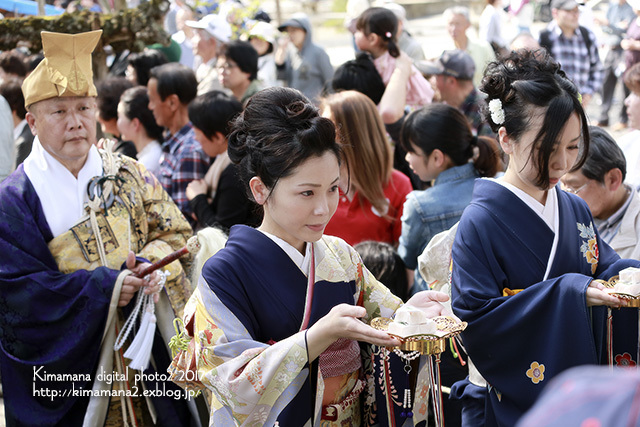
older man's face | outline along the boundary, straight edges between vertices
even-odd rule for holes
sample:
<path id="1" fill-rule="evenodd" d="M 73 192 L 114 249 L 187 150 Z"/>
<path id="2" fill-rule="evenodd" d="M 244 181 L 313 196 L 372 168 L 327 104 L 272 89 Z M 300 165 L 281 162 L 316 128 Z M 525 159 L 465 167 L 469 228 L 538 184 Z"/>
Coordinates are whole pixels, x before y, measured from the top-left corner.
<path id="1" fill-rule="evenodd" d="M 37 136 L 45 150 L 65 166 L 85 160 L 92 145 L 96 143 L 96 102 L 94 97 L 60 97 L 39 101 L 31 106 L 26 118 L 32 132 Z"/>
<path id="2" fill-rule="evenodd" d="M 610 211 L 611 195 L 604 184 L 592 179 L 587 178 L 581 171 L 576 171 L 567 173 L 562 177 L 561 182 L 562 188 L 566 191 L 576 194 L 586 202 L 590 209 L 593 217 L 603 220 L 607 218 Z"/>
<path id="3" fill-rule="evenodd" d="M 450 14 L 446 17 L 447 21 L 447 29 L 450 36 L 455 40 L 456 40 L 466 37 L 466 30 L 469 28 L 470 24 L 466 17 L 462 15 L 456 14 Z"/>

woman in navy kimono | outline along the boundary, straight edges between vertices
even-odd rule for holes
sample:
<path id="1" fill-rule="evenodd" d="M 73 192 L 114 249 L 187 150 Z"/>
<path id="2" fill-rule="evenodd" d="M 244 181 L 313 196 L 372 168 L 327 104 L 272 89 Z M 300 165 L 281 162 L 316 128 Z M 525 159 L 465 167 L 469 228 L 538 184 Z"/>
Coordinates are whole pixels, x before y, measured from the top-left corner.
<path id="1" fill-rule="evenodd" d="M 577 365 L 606 363 L 606 307 L 622 307 L 625 302 L 608 294 L 594 279 L 607 280 L 628 266 L 640 266 L 638 261 L 622 260 L 598 237 L 589 208 L 579 197 L 560 190 L 557 184 L 565 172 L 578 169 L 584 162 L 589 146 L 587 122 L 576 87 L 549 56 L 540 52 L 516 52 L 499 62 L 493 62 L 487 67 L 481 90 L 488 95 L 487 119 L 498 136 L 501 147 L 509 158 L 508 170 L 500 180 L 480 179 L 476 181 L 472 201 L 463 213 L 452 249 L 452 305 L 455 314 L 469 324 L 462 337 L 468 353 L 487 383 L 486 388 L 481 389 L 471 381 L 456 384 L 451 392 L 465 399 L 488 394 L 484 420 L 466 421 L 475 424 L 512 426 L 533 403 L 549 380 L 564 370 Z M 617 312 L 613 324 L 623 327 L 614 331 L 614 354 L 636 355 L 637 336 L 637 310 L 624 309 Z"/>
<path id="2" fill-rule="evenodd" d="M 402 425 L 401 410 L 393 411 L 398 420 L 378 419 L 364 408 L 374 405 L 377 378 L 362 376 L 367 360 L 362 358 L 358 341 L 384 346 L 399 345 L 398 341 L 368 325 L 371 318 L 391 316 L 402 303 L 364 267 L 358 253 L 341 239 L 322 234 L 337 207 L 339 194 L 341 151 L 336 141 L 334 126 L 330 120 L 319 116 L 318 111 L 299 91 L 283 88 L 269 88 L 254 95 L 234 124 L 229 139 L 229 157 L 239 168 L 241 177 L 252 197 L 264 210 L 263 223 L 256 229 L 240 225 L 232 226 L 226 246 L 205 263 L 197 289 L 185 309 L 184 325 L 191 339 L 189 346 L 177 355 L 170 371 L 174 381 L 188 388 L 206 389 L 210 394 L 211 425 L 273 426 L 276 421 L 285 426 L 323 425 L 368 425 L 374 421 L 383 425 Z M 424 290 L 406 303 L 423 309 L 429 317 L 442 313 L 446 294 Z M 428 388 L 425 368 L 419 372 L 413 403 L 413 421 L 426 420 Z M 401 384 L 393 377 L 388 405 L 402 405 Z M 378 409 L 386 407 L 387 401 L 378 401 Z M 399 377 L 409 377 L 401 367 Z"/>

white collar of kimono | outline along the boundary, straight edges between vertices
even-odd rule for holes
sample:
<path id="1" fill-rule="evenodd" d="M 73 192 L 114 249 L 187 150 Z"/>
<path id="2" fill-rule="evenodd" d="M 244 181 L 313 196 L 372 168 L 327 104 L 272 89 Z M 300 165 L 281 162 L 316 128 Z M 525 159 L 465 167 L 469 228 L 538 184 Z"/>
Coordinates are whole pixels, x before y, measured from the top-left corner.
<path id="1" fill-rule="evenodd" d="M 275 242 L 292 260 L 300 269 L 305 275 L 308 275 L 311 258 L 311 247 L 312 243 L 308 243 L 304 246 L 306 247 L 304 256 L 295 248 L 284 240 L 276 236 L 262 230 L 257 229 Z"/>
<path id="2" fill-rule="evenodd" d="M 86 188 L 90 179 L 103 174 L 102 161 L 96 147 L 92 146 L 89 151 L 87 159 L 76 179 L 70 171 L 44 149 L 37 136 L 33 140 L 33 147 L 31 152 L 24 162 L 24 171 L 31 182 L 40 200 L 46 220 L 49 225 L 54 238 L 68 230 L 84 216 L 84 205 L 88 200 Z"/>
<path id="3" fill-rule="evenodd" d="M 506 182 L 502 179 L 494 180 L 511 191 L 536 213 L 547 224 L 554 234 L 554 238 L 544 278 L 543 281 L 548 278 L 555 256 L 559 239 L 559 233 L 557 232 L 559 227 L 559 214 L 556 185 L 547 192 L 547 197 L 544 205 L 537 201 L 537 200 L 520 189 Z"/>

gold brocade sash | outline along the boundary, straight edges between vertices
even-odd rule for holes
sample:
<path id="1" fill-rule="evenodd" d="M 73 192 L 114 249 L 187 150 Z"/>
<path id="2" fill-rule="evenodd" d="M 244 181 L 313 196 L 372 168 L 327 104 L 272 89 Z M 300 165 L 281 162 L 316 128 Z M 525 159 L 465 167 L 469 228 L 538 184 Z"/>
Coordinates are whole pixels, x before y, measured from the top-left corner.
<path id="1" fill-rule="evenodd" d="M 525 289 L 515 289 L 513 290 L 508 288 L 504 288 L 503 291 L 503 296 L 512 296 L 524 290 Z"/>

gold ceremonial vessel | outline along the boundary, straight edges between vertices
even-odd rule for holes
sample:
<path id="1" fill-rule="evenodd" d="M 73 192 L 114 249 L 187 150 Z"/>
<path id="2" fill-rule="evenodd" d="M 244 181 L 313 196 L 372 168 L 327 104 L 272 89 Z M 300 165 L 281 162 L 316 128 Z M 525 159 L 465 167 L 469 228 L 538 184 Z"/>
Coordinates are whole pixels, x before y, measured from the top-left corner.
<path id="1" fill-rule="evenodd" d="M 635 296 L 623 293 L 609 291 L 608 292 L 609 294 L 625 300 L 627 303 L 626 307 L 631 307 L 640 308 L 640 296 Z M 618 275 L 612 277 L 607 281 L 599 279 L 595 279 L 594 281 L 602 284 L 609 289 L 614 288 L 619 279 Z"/>
<path id="2" fill-rule="evenodd" d="M 460 334 L 467 326 L 467 322 L 461 322 L 451 317 L 445 316 L 439 316 L 432 319 L 436 324 L 440 334 L 436 335 L 415 335 L 407 337 L 402 337 L 389 333 L 389 335 L 399 340 L 401 344 L 398 349 L 409 352 L 416 351 L 423 355 L 436 355 L 442 353 L 445 349 L 446 339 L 454 337 Z M 394 320 L 384 317 L 378 317 L 371 320 L 371 326 L 378 330 L 387 331 L 389 324 Z"/>

